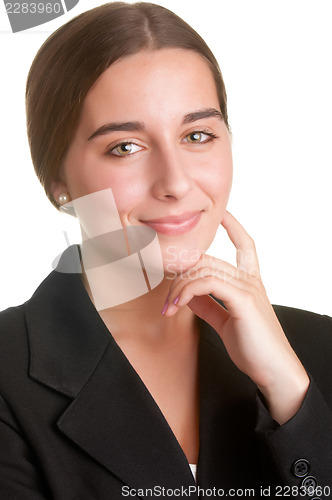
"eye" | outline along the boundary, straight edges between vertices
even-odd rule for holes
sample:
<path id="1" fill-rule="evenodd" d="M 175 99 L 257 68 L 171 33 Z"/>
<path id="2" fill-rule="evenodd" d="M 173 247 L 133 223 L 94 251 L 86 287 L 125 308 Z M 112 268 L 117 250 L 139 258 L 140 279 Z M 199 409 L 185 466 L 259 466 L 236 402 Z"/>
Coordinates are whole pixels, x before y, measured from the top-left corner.
<path id="1" fill-rule="evenodd" d="M 203 144 L 208 142 L 214 138 L 218 137 L 214 134 L 209 132 L 197 131 L 193 131 L 185 137 L 185 142 L 191 143 L 194 144 Z"/>
<path id="2" fill-rule="evenodd" d="M 134 143 L 128 142 L 123 142 L 113 147 L 109 152 L 109 154 L 116 156 L 123 157 L 128 156 L 137 152 L 143 149 L 143 148 Z"/>

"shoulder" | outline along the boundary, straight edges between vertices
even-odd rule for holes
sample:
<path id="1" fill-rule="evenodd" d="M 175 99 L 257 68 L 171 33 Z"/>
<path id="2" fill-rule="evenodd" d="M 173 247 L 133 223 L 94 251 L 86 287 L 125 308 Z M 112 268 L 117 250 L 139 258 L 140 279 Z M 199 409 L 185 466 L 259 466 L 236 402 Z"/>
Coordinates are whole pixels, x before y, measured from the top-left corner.
<path id="1" fill-rule="evenodd" d="M 16 307 L 12 307 L 0 312 L 0 393 L 3 397 L 8 398 L 18 393 L 20 386 L 25 386 L 26 381 L 29 368 L 29 345 L 26 324 L 24 309 L 24 304 Z"/>
<path id="2" fill-rule="evenodd" d="M 5 310 L 0 312 L 0 351 L 1 365 L 4 366 L 9 358 L 14 358 L 19 355 L 20 352 L 27 349 L 27 332 L 24 307 L 24 304 L 15 307 L 11 307 Z"/>
<path id="3" fill-rule="evenodd" d="M 13 343 L 13 338 L 17 338 L 15 336 L 25 334 L 26 330 L 24 304 L 18 306 L 9 308 L 0 312 L 0 345 L 2 348 L 6 346 L 5 345 Z"/>
<path id="4" fill-rule="evenodd" d="M 274 310 L 283 329 L 290 342 L 300 346 L 305 343 L 326 342 L 332 347 L 332 318 L 328 316 L 304 310 L 278 305 L 273 305 Z"/>
<path id="5" fill-rule="evenodd" d="M 313 378 L 328 402 L 332 405 L 332 377 L 331 373 L 332 355 L 332 318 L 326 315 L 319 314 L 304 310 L 277 305 L 272 305 L 284 332 L 297 355 L 308 372 Z"/>
<path id="6" fill-rule="evenodd" d="M 9 308 L 0 312 L 0 381 L 3 375 L 10 383 L 15 381 L 10 379 L 11 375 L 17 377 L 18 373 L 27 373 L 29 369 L 29 361 L 31 346 L 31 337 L 30 335 L 32 328 L 36 333 L 35 337 L 43 338 L 47 331 L 54 322 L 54 320 L 62 309 L 62 305 L 58 305 L 58 297 L 64 295 L 63 291 L 67 289 L 68 281 L 67 275 L 53 271 L 41 282 L 29 300 L 22 304 L 14 307 Z"/>

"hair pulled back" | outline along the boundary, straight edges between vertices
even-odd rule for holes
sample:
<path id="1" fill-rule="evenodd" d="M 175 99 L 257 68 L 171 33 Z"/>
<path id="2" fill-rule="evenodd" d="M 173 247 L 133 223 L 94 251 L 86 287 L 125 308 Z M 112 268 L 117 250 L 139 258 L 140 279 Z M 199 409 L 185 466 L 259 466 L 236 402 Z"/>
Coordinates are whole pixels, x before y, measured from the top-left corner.
<path id="1" fill-rule="evenodd" d="M 207 61 L 210 67 L 216 84 L 221 110 L 225 123 L 228 127 L 226 91 L 220 69 L 213 54 L 203 39 L 184 21 L 168 9 L 151 3 L 141 2 L 130 4 L 123 2 L 111 2 L 80 14 L 58 29 L 45 41 L 34 58 L 27 78 L 26 93 L 27 128 L 32 160 L 36 173 L 50 200 L 58 208 L 58 202 L 54 199 L 50 190 L 51 182 L 57 179 L 63 159 L 75 133 L 84 99 L 89 90 L 103 72 L 117 60 L 144 50 L 156 50 L 164 48 L 179 48 L 191 50 L 202 55 Z"/>

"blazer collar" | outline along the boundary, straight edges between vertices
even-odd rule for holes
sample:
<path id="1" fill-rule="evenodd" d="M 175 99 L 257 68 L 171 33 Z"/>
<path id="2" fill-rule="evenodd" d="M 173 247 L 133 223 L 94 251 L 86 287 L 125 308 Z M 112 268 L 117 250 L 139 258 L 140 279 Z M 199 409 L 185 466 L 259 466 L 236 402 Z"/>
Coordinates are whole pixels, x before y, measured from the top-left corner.
<path id="1" fill-rule="evenodd" d="M 109 332 L 92 303 L 78 275 L 53 271 L 40 286 L 25 306 L 30 346 L 30 377 L 70 397 L 72 401 L 57 423 L 59 429 L 91 456 L 132 488 L 152 488 L 157 485 L 173 488 L 194 486 L 194 481 L 185 456 L 171 429 L 148 390 Z M 205 322 L 201 320 L 199 357 L 200 369 L 200 448 L 198 466 L 198 483 L 206 487 L 233 485 L 234 473 L 246 458 L 246 448 L 252 444 L 247 436 L 252 434 L 255 419 L 254 396 L 256 386 L 232 364 L 218 334 Z M 71 246 L 64 254 L 65 259 L 72 250 Z M 242 412 L 246 410 L 246 419 L 243 423 Z"/>
<path id="2" fill-rule="evenodd" d="M 26 318 L 29 335 L 30 349 L 30 376 L 34 379 L 47 385 L 71 397 L 75 397 L 90 377 L 96 367 L 112 338 L 92 303 L 83 285 L 79 274 L 74 274 L 59 272 L 55 270 L 43 281 L 31 298 L 25 305 Z M 71 259 L 75 251 L 75 247 L 69 247 L 64 253 L 59 265 L 65 260 Z"/>
<path id="3" fill-rule="evenodd" d="M 195 483 L 185 456 L 166 420 L 146 387 L 106 327 L 92 303 L 78 275 L 53 271 L 43 282 L 25 305 L 25 310 L 30 348 L 30 361 L 29 374 L 32 379 L 66 395 L 73 399 L 57 422 L 58 428 L 77 445 L 116 476 L 125 484 L 136 489 L 156 487 L 179 488 L 193 486 Z M 70 247 L 64 254 L 63 258 L 67 258 Z"/>

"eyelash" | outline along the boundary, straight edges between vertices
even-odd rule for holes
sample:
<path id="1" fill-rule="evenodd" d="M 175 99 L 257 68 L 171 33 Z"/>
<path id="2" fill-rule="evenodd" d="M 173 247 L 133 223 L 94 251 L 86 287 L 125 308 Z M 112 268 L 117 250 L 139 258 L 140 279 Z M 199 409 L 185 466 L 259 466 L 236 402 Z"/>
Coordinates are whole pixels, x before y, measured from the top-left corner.
<path id="1" fill-rule="evenodd" d="M 218 139 L 218 136 L 212 132 L 209 132 L 205 130 L 194 130 L 185 136 L 185 138 L 192 135 L 197 134 L 203 134 L 209 137 L 209 138 L 203 141 L 195 143 L 196 142 L 187 142 L 188 144 L 192 144 L 196 146 L 199 146 L 207 143 L 215 139 Z M 131 141 L 123 141 L 108 149 L 106 154 L 117 158 L 125 158 L 133 155 L 137 152 L 126 154 L 128 155 L 118 155 L 111 152 L 115 150 L 119 147 L 124 145 L 128 145 L 132 144 L 138 146 L 137 144 Z"/>

